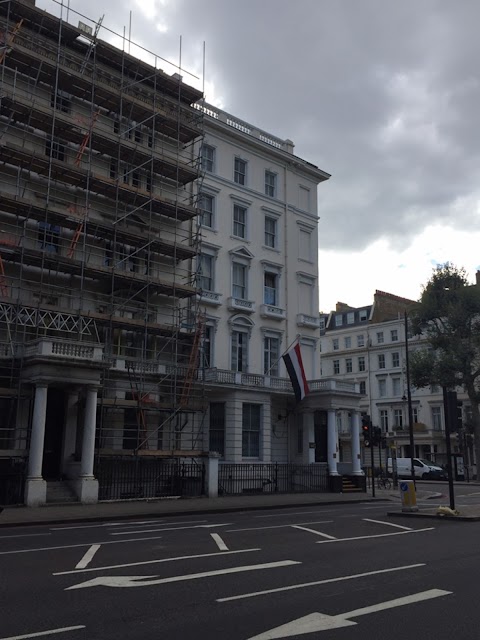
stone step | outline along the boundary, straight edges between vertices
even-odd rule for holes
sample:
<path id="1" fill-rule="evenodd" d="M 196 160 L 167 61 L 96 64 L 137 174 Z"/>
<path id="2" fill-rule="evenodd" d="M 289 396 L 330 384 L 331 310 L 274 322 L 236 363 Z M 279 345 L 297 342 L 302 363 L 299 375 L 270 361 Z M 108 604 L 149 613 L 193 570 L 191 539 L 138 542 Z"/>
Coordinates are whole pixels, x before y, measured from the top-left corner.
<path id="1" fill-rule="evenodd" d="M 68 483 L 61 481 L 52 481 L 47 483 L 47 493 L 46 500 L 48 504 L 55 503 L 65 503 L 78 502 L 78 499 L 73 490 Z"/>

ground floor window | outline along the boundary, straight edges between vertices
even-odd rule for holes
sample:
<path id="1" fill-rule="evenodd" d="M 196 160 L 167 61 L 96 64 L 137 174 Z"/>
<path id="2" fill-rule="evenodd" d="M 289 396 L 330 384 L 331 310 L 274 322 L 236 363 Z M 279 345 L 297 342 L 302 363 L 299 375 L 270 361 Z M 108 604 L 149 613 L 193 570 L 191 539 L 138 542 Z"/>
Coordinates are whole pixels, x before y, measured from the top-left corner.
<path id="1" fill-rule="evenodd" d="M 242 453 L 243 457 L 260 457 L 260 441 L 261 419 L 261 405 L 257 404 L 244 403 L 242 409 Z"/>

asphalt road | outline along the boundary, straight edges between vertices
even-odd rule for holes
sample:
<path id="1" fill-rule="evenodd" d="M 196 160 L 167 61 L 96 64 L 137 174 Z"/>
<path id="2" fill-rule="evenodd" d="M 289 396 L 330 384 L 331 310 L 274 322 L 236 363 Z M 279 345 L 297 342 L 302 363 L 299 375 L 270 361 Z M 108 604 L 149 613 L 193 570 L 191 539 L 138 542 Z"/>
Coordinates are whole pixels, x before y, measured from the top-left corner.
<path id="1" fill-rule="evenodd" d="M 63 640 L 196 640 L 200 639 L 265 640 L 276 638 L 400 640 L 478 639 L 480 622 L 477 589 L 480 561 L 478 550 L 480 523 L 439 522 L 430 520 L 390 519 L 385 515 L 391 504 L 361 504 L 288 509 L 96 524 L 44 526 L 0 530 L 0 640 L 42 637 Z"/>

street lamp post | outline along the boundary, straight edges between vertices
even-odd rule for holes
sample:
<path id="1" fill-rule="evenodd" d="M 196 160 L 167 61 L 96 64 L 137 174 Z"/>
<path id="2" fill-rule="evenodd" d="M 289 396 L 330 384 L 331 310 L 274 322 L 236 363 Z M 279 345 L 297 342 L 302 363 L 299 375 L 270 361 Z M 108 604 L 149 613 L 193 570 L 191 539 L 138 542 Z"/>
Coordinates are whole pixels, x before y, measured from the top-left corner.
<path id="1" fill-rule="evenodd" d="M 413 420 L 413 415 L 411 394 L 410 381 L 409 356 L 408 339 L 408 316 L 406 308 L 404 312 L 405 347 L 406 378 L 407 388 L 407 400 L 408 410 L 409 432 L 410 450 L 411 470 L 411 479 L 415 484 L 414 455 L 414 443 Z"/>

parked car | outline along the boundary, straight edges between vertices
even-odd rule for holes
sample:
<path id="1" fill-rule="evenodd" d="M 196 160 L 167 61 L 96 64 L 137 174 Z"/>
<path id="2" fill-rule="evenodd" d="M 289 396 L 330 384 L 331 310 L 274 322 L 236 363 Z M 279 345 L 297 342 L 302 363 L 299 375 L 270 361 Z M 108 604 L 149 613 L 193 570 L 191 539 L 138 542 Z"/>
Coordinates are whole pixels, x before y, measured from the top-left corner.
<path id="1" fill-rule="evenodd" d="M 445 480 L 449 478 L 445 470 L 431 461 L 418 458 L 413 458 L 414 472 L 415 478 L 428 479 Z M 397 458 L 397 474 L 399 478 L 411 478 L 411 458 Z M 392 473 L 392 458 L 388 458 L 387 463 L 387 472 L 391 477 Z"/>

